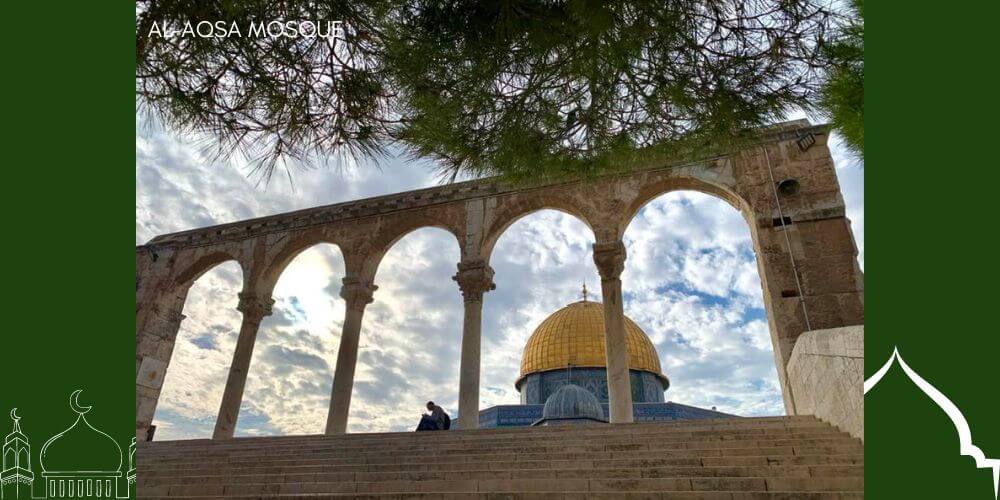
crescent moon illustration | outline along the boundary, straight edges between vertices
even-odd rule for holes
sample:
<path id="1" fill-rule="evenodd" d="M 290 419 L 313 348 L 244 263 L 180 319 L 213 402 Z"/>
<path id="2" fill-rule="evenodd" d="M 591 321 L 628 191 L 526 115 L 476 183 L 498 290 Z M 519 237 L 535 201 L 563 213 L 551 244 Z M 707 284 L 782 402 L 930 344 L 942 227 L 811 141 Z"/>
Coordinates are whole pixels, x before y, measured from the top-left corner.
<path id="1" fill-rule="evenodd" d="M 83 390 L 78 389 L 71 394 L 70 399 L 70 406 L 73 411 L 80 414 L 84 414 L 88 412 L 92 409 L 92 406 L 80 406 L 78 399 L 80 394 Z"/>
<path id="2" fill-rule="evenodd" d="M 21 418 L 16 415 L 17 408 L 15 406 L 10 412 L 10 416 L 12 419 L 12 420 L 16 421 L 20 419 Z"/>

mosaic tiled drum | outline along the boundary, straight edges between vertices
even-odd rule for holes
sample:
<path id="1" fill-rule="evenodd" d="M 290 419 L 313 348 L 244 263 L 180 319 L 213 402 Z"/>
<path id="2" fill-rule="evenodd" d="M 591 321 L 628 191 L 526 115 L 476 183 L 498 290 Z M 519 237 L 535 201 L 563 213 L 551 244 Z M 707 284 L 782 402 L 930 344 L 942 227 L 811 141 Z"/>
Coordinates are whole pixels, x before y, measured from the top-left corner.
<path id="1" fill-rule="evenodd" d="M 521 404 L 542 404 L 559 388 L 569 383 L 588 389 L 602 403 L 608 402 L 603 305 L 598 302 L 583 300 L 571 304 L 552 314 L 539 325 L 528 340 L 523 353 L 520 376 L 514 386 L 521 392 Z M 669 380 L 662 372 L 657 351 L 647 335 L 629 318 L 625 316 L 625 330 L 631 380 L 632 398 L 635 403 L 664 402 L 664 392 L 669 386 Z"/>

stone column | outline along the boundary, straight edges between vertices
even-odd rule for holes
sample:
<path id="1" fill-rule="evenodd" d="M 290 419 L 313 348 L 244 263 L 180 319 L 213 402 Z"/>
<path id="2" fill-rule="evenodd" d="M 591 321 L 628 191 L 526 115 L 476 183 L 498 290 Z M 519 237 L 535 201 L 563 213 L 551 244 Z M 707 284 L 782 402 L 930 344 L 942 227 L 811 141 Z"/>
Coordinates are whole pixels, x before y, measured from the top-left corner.
<path id="1" fill-rule="evenodd" d="M 481 324 L 483 297 L 485 293 L 496 288 L 492 280 L 494 273 L 491 267 L 483 260 L 462 261 L 458 265 L 458 272 L 453 278 L 458 284 L 464 299 L 464 316 L 460 371 L 459 406 L 459 415 L 462 429 L 478 429 L 480 371 L 481 367 Z"/>
<path id="2" fill-rule="evenodd" d="M 373 301 L 373 293 L 378 289 L 375 285 L 364 283 L 354 277 L 344 277 L 340 296 L 346 301 L 346 311 L 336 364 L 326 430 L 326 434 L 344 434 L 346 430 L 354 379 L 363 314 L 366 306 Z"/>
<path id="3" fill-rule="evenodd" d="M 629 372 L 627 347 L 625 337 L 622 289 L 620 275 L 623 270 L 626 253 L 624 244 L 620 240 L 608 243 L 594 243 L 594 260 L 601 277 L 605 325 L 605 333 L 610 419 L 610 423 L 633 423 L 633 412 Z"/>
<path id="4" fill-rule="evenodd" d="M 263 318 L 271 314 L 274 301 L 269 297 L 245 293 L 239 293 L 239 304 L 237 309 L 243 313 L 242 323 L 217 420 L 212 439 L 227 439 L 233 437 L 243 396 L 256 338 L 260 324 Z"/>

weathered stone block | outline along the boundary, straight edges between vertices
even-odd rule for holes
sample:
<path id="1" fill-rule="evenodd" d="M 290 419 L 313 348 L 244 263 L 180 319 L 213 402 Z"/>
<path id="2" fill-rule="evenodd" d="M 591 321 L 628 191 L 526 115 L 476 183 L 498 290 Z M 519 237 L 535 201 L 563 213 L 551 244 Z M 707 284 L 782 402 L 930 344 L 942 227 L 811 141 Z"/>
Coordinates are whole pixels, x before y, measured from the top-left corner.
<path id="1" fill-rule="evenodd" d="M 864 439 L 863 364 L 864 326 L 856 326 L 806 332 L 801 335 L 793 350 L 787 369 L 789 386 L 793 394 L 796 414 L 812 414 L 839 427 L 853 436 Z"/>

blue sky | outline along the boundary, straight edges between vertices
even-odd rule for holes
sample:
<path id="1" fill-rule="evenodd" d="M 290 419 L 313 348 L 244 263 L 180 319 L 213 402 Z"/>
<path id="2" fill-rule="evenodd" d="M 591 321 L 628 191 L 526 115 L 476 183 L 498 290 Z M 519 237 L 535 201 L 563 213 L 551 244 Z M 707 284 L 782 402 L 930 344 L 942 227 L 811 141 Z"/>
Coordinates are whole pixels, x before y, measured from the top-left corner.
<path id="1" fill-rule="evenodd" d="M 662 195 L 641 210 L 625 232 L 628 255 L 623 280 L 626 313 L 650 335 L 672 384 L 666 399 L 743 415 L 781 414 L 783 409 L 748 226 L 737 212 L 723 201 L 693 191 Z M 460 254 L 454 238 L 442 230 L 427 228 L 411 233 L 396 244 L 383 261 L 375 279 L 380 288 L 365 315 L 349 425 L 350 432 L 405 430 L 413 428 L 426 400 L 432 399 L 456 414 L 463 300 L 452 277 Z M 426 163 L 389 159 L 378 169 L 339 160 L 315 169 L 293 171 L 294 187 L 280 174 L 266 188 L 256 185 L 240 162 L 222 163 L 203 153 L 201 142 L 150 125 L 136 131 L 136 244 L 141 244 L 159 234 L 429 186 L 439 181 Z M 324 428 L 344 308 L 339 292 L 344 263 L 336 246 L 322 244 L 299 255 L 276 286 L 274 314 L 261 324 L 237 429 L 237 435 L 316 434 Z M 591 258 L 592 235 L 582 221 L 547 209 L 519 220 L 500 238 L 492 259 L 497 289 L 487 295 L 484 307 L 481 407 L 519 401 L 513 383 L 518 374 L 521 351 L 532 330 L 550 313 L 579 298 L 582 281 L 599 296 L 599 280 Z M 195 282 L 185 305 L 185 315 L 155 419 L 158 439 L 210 437 L 241 320 L 235 309 L 241 278 L 238 266 L 230 262 L 214 269 Z M 863 266 L 864 226 L 863 165 L 846 154 L 835 137 L 831 147 Z"/>

